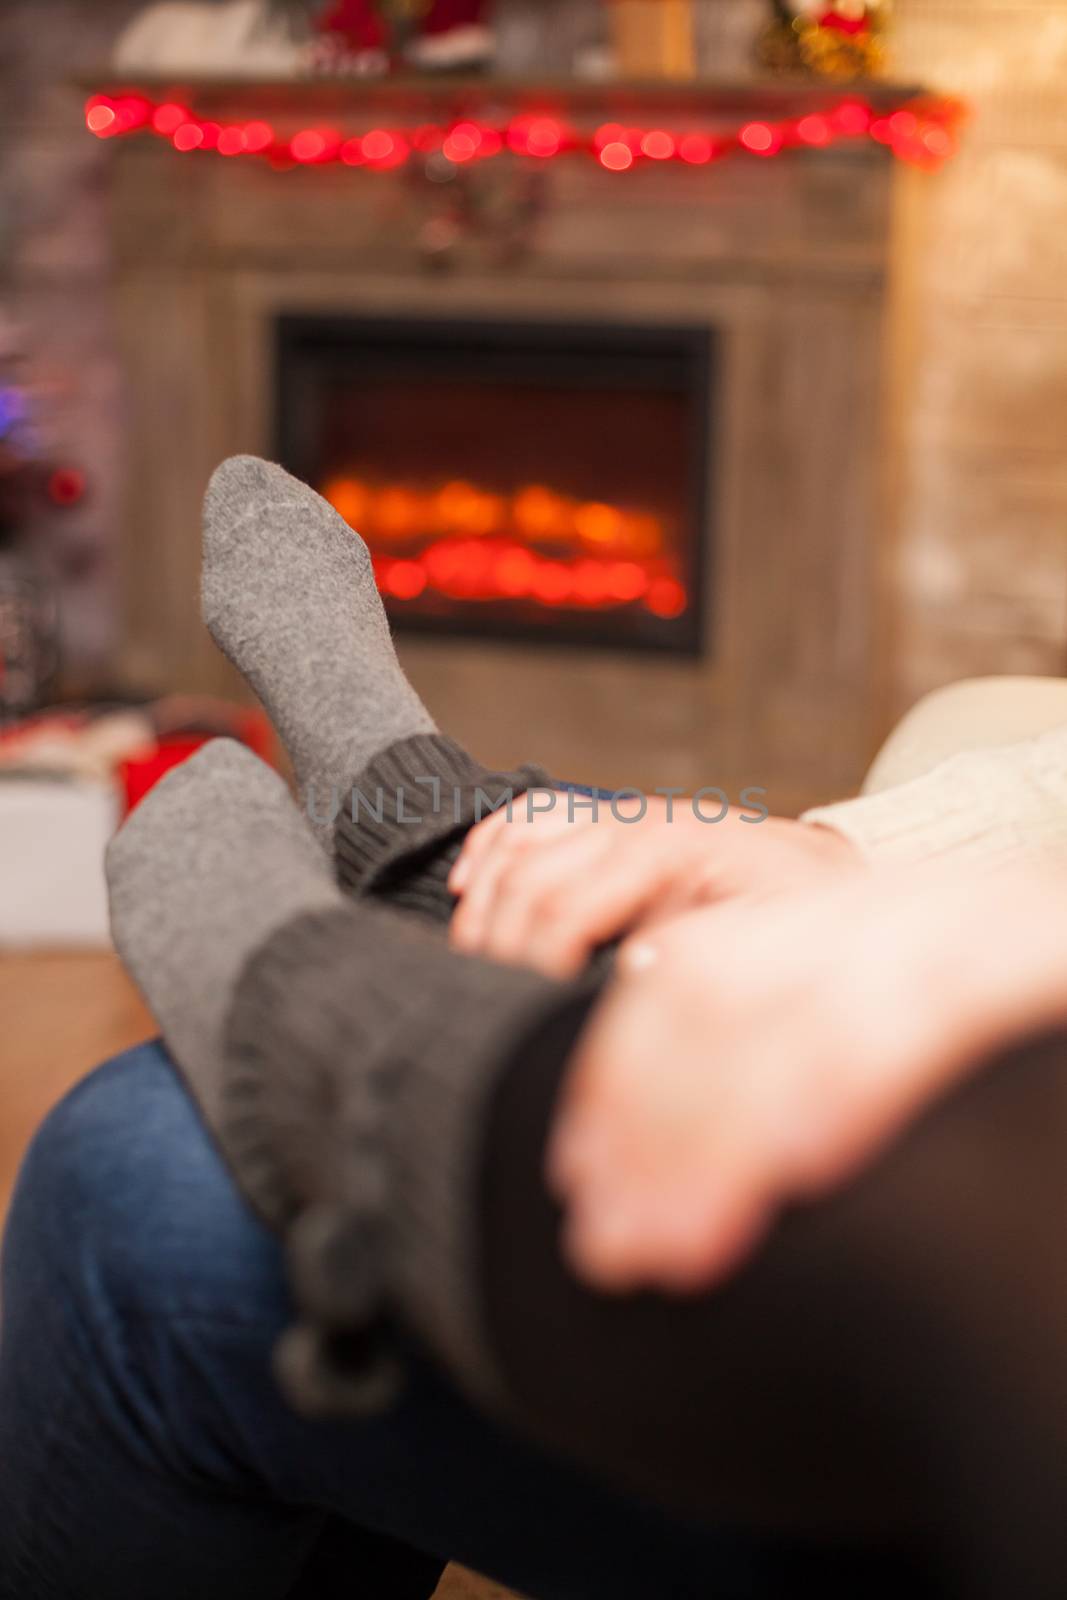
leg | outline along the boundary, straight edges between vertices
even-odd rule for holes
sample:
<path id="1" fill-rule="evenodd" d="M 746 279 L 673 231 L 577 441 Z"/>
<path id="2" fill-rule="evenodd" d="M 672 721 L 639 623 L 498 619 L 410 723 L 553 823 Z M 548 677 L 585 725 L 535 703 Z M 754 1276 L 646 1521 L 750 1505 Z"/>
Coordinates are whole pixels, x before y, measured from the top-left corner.
<path id="1" fill-rule="evenodd" d="M 1016 1056 L 957 1093 L 845 1193 L 791 1217 L 745 1271 L 703 1298 L 597 1297 L 574 1283 L 558 1258 L 557 1217 L 542 1193 L 543 1142 L 556 1091 L 593 996 L 525 973 L 462 958 L 411 919 L 326 895 L 276 781 L 252 760 L 223 748 L 199 757 L 163 783 L 120 837 L 133 947 L 152 995 L 181 1022 L 191 967 L 216 1016 L 230 1015 L 221 1055 L 223 1130 L 239 1168 L 265 1162 L 285 1180 L 289 1257 L 304 1324 L 284 1344 L 289 1390 L 305 1404 L 334 1408 L 365 1401 L 383 1335 L 412 1328 L 466 1385 L 546 1440 L 676 1508 L 753 1519 L 774 1528 L 790 1515 L 819 1537 L 837 1539 L 855 1529 L 918 1543 L 941 1542 L 962 1594 L 1043 1596 L 1066 1570 L 1050 1451 L 1067 1447 L 1067 1385 L 1061 1384 L 1067 1338 L 1067 1291 L 1058 1268 L 1067 1130 L 1067 1067 L 1062 1039 Z M 207 929 L 225 941 L 246 940 L 265 899 L 276 913 L 283 886 L 298 909 L 309 880 L 316 900 L 235 963 L 200 935 L 205 894 L 225 903 L 233 926 Z M 240 972 L 231 1006 L 215 991 L 231 971 Z M 254 868 L 266 850 L 273 887 Z M 183 929 L 181 949 L 159 930 Z"/>
<path id="2" fill-rule="evenodd" d="M 787 1217 L 761 1253 L 727 1283 L 700 1297 L 599 1296 L 574 1281 L 558 1251 L 559 1216 L 543 1190 L 544 1147 L 560 1083 L 591 1000 L 543 990 L 536 1011 L 505 1040 L 473 1000 L 483 972 L 428 944 L 408 974 L 433 1019 L 391 1094 L 380 1132 L 393 1186 L 393 1309 L 413 1320 L 474 1392 L 482 1392 L 483 1356 L 497 1380 L 489 1396 L 534 1434 L 620 1482 L 678 1508 L 836 1540 L 862 1530 L 936 1557 L 959 1595 L 1047 1597 L 1059 1593 L 1067 1566 L 1058 1460 L 1067 1446 L 1067 1285 L 1059 1239 L 1067 1202 L 1067 1036 L 1018 1048 L 934 1109 L 847 1190 Z M 292 959 L 281 946 L 250 967 L 231 1039 L 241 1071 L 264 1083 L 294 1056 L 354 1083 L 374 1062 L 347 1053 L 346 1006 L 361 1010 L 353 975 L 366 953 L 365 908 L 351 907 Z M 345 1367 L 346 1298 L 357 1271 L 353 1244 L 369 1240 L 357 1207 L 327 1181 L 317 1194 L 330 1226 L 292 1239 L 307 1339 L 328 1366 Z M 321 1018 L 334 1007 L 332 1037 L 313 1039 L 300 1024 L 306 1013 Z M 478 1336 L 478 1359 L 455 1337 L 457 1303 Z M 467 1057 L 452 1054 L 454 1020 L 473 1017 Z M 400 969 L 402 944 L 385 957 L 385 928 L 374 955 Z M 472 1188 L 466 1163 L 477 1152 L 481 1180 Z M 499 971 L 496 998 L 517 979 Z"/>
<path id="3" fill-rule="evenodd" d="M 462 838 L 484 790 L 487 802 L 548 780 L 537 767 L 506 775 L 488 772 L 437 729 L 397 662 L 366 544 L 319 495 L 277 467 L 250 457 L 234 457 L 216 469 L 204 500 L 203 617 L 213 637 L 262 699 L 291 757 L 306 815 L 328 855 L 336 855 L 339 881 L 353 893 L 372 893 L 436 921 L 447 921 L 453 901 L 446 888 L 448 844 Z M 357 789 L 370 802 L 353 826 L 353 795 Z M 385 829 L 373 827 L 376 797 L 385 807 Z M 412 827 L 412 814 L 426 819 Z"/>
<path id="4" fill-rule="evenodd" d="M 395 1301 L 477 1391 L 481 1374 L 447 1335 L 457 1299 L 470 1298 L 486 1355 L 498 1379 L 493 1395 L 533 1435 L 663 1504 L 768 1529 L 788 1526 L 822 1539 L 887 1538 L 938 1563 L 953 1594 L 999 1600 L 1006 1594 L 1052 1600 L 1061 1590 L 1067 1559 L 1059 1462 L 1067 1444 L 1067 1288 L 1060 1237 L 1067 1200 L 1067 1037 L 1055 1037 L 1016 1049 L 925 1117 L 849 1189 L 786 1218 L 761 1253 L 726 1284 L 696 1298 L 598 1296 L 574 1281 L 559 1253 L 559 1216 L 543 1190 L 544 1147 L 560 1082 L 589 1001 L 580 997 L 557 1006 L 493 1064 L 447 1058 L 449 1005 L 465 1009 L 462 971 L 453 966 L 431 1007 L 447 1049 L 428 1034 L 384 1128 L 408 1230 L 400 1256 Z M 292 1243 L 304 1317 L 327 1362 L 344 1363 L 345 1297 L 357 1259 L 320 1251 L 318 1231 Z M 315 985 L 305 994 L 298 974 L 281 1008 L 249 998 L 248 1025 L 292 1055 L 291 1015 L 352 979 L 352 953 L 337 926 L 310 963 Z M 467 1093 L 461 1122 L 480 1154 L 480 1181 L 471 1195 L 450 1110 Z M 342 1198 L 332 1213 L 337 1238 L 365 1239 Z M 439 1097 L 442 1061 L 449 1095 Z M 333 1043 L 343 1056 L 343 1024 Z"/>
<path id="5" fill-rule="evenodd" d="M 1062 1593 L 1067 1564 L 1062 1461 L 1067 1444 L 1067 1275 L 1061 1230 L 1067 1207 L 1067 1033 L 1017 1048 L 934 1110 L 843 1193 L 787 1217 L 758 1256 L 718 1290 L 684 1302 L 653 1295 L 620 1299 L 596 1295 L 575 1282 L 559 1255 L 557 1214 L 542 1185 L 544 1149 L 568 1041 L 543 1037 L 499 1079 L 485 1146 L 482 1197 L 482 1266 L 491 1335 L 519 1410 L 579 1458 L 613 1461 L 619 1473 L 742 1520 L 806 1519 L 825 1530 L 853 1518 L 890 1520 L 906 1540 L 929 1551 L 955 1595 L 1052 1597 Z"/>
<path id="6" fill-rule="evenodd" d="M 272 1452 L 283 1446 L 269 1350 L 289 1311 L 276 1243 L 243 1205 L 161 1048 L 148 1045 L 117 1060 L 78 1087 L 45 1123 L 23 1165 L 3 1252 L 3 1322 L 0 1340 L 0 1595 L 26 1600 L 52 1594 L 97 1600 L 139 1594 L 168 1599 L 289 1596 L 307 1568 L 318 1573 L 320 1597 L 350 1593 L 352 1574 L 375 1574 L 373 1593 L 401 1600 L 424 1600 L 435 1588 L 443 1562 L 393 1542 L 369 1516 L 367 1532 L 338 1521 L 328 1503 L 271 1494 Z M 327 1557 L 342 1534 L 348 1566 L 346 1587 L 328 1579 Z"/>
<path id="7" fill-rule="evenodd" d="M 902 1574 L 890 1565 L 696 1529 L 606 1491 L 540 1451 L 520 1445 L 470 1410 L 426 1365 L 416 1362 L 405 1403 L 386 1416 L 359 1425 L 297 1418 L 282 1401 L 270 1373 L 271 1346 L 292 1315 L 280 1248 L 242 1200 L 163 1050 L 154 1044 L 129 1053 L 89 1078 L 47 1119 L 24 1164 L 5 1239 L 0 1377 L 0 1596 L 20 1600 L 62 1594 L 66 1600 L 189 1600 L 366 1595 L 374 1600 L 422 1600 L 433 1593 L 444 1559 L 453 1556 L 540 1600 L 661 1595 L 786 1600 L 809 1578 L 829 1595 L 894 1595 Z"/>

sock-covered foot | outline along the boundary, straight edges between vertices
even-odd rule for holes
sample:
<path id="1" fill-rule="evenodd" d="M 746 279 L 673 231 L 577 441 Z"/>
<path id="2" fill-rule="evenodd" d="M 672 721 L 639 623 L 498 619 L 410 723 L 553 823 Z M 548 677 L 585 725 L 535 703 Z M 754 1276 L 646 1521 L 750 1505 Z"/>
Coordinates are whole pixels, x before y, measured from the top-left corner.
<path id="1" fill-rule="evenodd" d="M 435 732 L 433 720 L 407 680 L 397 659 L 365 543 L 320 496 L 277 466 L 247 455 L 225 461 L 212 476 L 205 499 L 202 595 L 204 620 L 217 644 L 252 685 L 268 711 L 292 759 L 304 807 L 323 844 L 332 851 L 333 822 L 357 775 L 384 749 L 398 741 Z"/>
<path id="2" fill-rule="evenodd" d="M 305 811 L 323 846 L 336 857 L 337 878 L 349 894 L 374 896 L 440 924 L 448 921 L 455 901 L 447 886 L 448 871 L 469 826 L 488 810 L 550 782 L 542 769 L 528 765 L 512 773 L 490 772 L 447 737 L 439 733 L 398 663 L 365 544 L 320 496 L 276 466 L 248 456 L 231 458 L 216 470 L 207 491 L 204 518 L 203 614 L 216 643 L 251 683 L 270 714 L 294 764 Z"/>
<path id="3" fill-rule="evenodd" d="M 107 856 L 113 940 L 162 1029 L 167 1044 L 214 1128 L 219 1126 L 224 1092 L 224 1034 L 234 993 L 248 960 L 279 929 L 306 914 L 344 907 L 329 867 L 277 774 L 241 746 L 218 739 L 161 780 L 112 841 Z M 246 1163 L 246 1189 L 269 1215 L 283 1210 L 275 1175 Z"/>

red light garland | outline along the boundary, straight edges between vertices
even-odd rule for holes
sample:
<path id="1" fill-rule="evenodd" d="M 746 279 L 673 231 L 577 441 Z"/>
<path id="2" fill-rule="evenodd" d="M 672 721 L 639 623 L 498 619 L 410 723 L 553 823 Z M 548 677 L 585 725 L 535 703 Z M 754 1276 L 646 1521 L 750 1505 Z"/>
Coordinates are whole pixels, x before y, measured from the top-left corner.
<path id="1" fill-rule="evenodd" d="M 116 96 L 96 94 L 87 101 L 85 112 L 87 129 L 103 140 L 147 131 L 182 152 L 209 151 L 228 158 L 258 157 L 278 167 L 338 164 L 388 171 L 404 165 L 415 152 L 438 151 L 457 165 L 494 158 L 506 150 L 541 161 L 572 153 L 593 156 L 605 170 L 619 174 L 646 162 L 701 166 L 741 153 L 767 160 L 792 149 L 822 149 L 843 141 L 868 139 L 888 147 L 899 159 L 933 170 L 955 153 L 957 131 L 966 111 L 961 102 L 946 98 L 914 100 L 886 112 L 852 95 L 825 111 L 776 121 L 751 120 L 714 134 L 604 125 L 590 136 L 548 115 L 520 115 L 498 125 L 465 118 L 450 124 L 371 130 L 350 136 L 329 128 L 305 128 L 283 136 L 264 120 L 222 125 L 173 102 L 155 103 L 143 94 L 131 93 Z"/>

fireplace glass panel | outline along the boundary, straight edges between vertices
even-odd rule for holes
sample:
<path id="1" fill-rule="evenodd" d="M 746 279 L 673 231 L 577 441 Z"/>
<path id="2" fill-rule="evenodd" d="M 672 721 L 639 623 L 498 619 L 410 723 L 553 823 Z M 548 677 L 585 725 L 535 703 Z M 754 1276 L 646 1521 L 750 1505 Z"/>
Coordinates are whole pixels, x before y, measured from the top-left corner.
<path id="1" fill-rule="evenodd" d="M 287 467 L 319 490 L 368 542 L 389 616 L 400 629 L 697 654 L 702 647 L 713 338 L 708 330 L 547 324 L 282 317 L 277 328 L 277 453 Z"/>

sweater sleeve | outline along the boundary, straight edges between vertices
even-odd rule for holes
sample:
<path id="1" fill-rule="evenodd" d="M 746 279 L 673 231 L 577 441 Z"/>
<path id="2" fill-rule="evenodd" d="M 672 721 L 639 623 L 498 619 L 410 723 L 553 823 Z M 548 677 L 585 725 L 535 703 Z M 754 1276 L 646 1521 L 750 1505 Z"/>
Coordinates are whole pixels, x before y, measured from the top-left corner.
<path id="1" fill-rule="evenodd" d="M 960 752 L 927 773 L 891 790 L 809 810 L 801 820 L 835 829 L 868 856 L 911 862 L 941 856 L 966 857 L 995 864 L 1018 860 L 1060 859 L 1067 855 L 1067 725 L 1014 745 Z"/>

